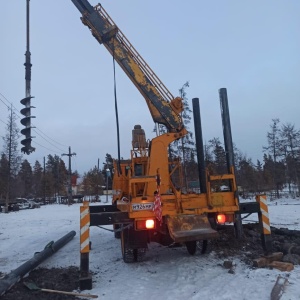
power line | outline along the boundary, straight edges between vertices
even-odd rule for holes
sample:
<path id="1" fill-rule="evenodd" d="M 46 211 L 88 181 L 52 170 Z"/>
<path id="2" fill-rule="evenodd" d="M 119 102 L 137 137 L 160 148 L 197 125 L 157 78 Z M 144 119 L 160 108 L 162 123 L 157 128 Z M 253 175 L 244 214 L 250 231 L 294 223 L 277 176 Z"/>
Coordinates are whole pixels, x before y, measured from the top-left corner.
<path id="1" fill-rule="evenodd" d="M 6 122 L 1 119 L 0 120 L 0 121 L 6 125 L 8 125 Z"/>
<path id="2" fill-rule="evenodd" d="M 49 141 L 40 134 L 34 130 L 37 135 L 38 135 L 51 145 L 58 149 L 61 152 L 65 151 L 59 148 L 55 145 Z M 17 114 L 19 113 L 14 112 L 16 116 L 20 119 L 21 119 L 20 115 Z M 1 123 L 2 121 L 5 125 L 9 125 L 7 123 L 0 119 Z M 4 103 L 1 99 L 0 97 L 0 99 L 3 103 L 5 105 L 9 108 L 7 109 L 12 109 Z M 37 143 L 39 145 L 44 148 L 49 150 L 48 148 Z M 15 107 L 11 104 L 11 105 L 14 109 L 13 110 L 17 111 Z M 41 132 L 46 136 L 48 136 L 42 132 L 42 131 L 38 129 Z M 18 137 L 19 140 L 22 137 Z M 56 151 L 51 150 L 50 151 L 54 152 Z M 4 96 L 1 93 L 0 94 L 0 95 Z M 50 138 L 50 139 L 54 141 L 54 140 Z M 7 98 L 6 100 L 8 101 Z"/>
<path id="3" fill-rule="evenodd" d="M 11 105 L 13 104 L 11 103 L 10 102 L 1 92 L 0 95 Z M 3 100 L 0 98 L 1 102 L 3 102 L 3 104 L 9 108 L 11 108 L 6 104 L 5 104 Z"/>
<path id="4" fill-rule="evenodd" d="M 61 149 L 56 146 L 48 141 L 46 140 L 48 139 L 46 139 L 38 133 L 36 132 L 38 135 L 49 143 L 60 151 L 62 152 L 65 151 Z M 58 154 L 57 151 L 52 150 L 34 141 L 36 144 L 48 150 L 48 151 L 55 152 L 53 153 Z M 1 119 L 0 120 L 1 122 L 8 126 L 8 124 L 4 121 Z M 19 140 L 21 137 L 20 135 L 17 139 Z"/>
<path id="5" fill-rule="evenodd" d="M 54 140 L 39 129 L 36 127 L 34 128 L 39 131 L 43 134 L 48 138 L 58 144 L 64 147 L 67 147 L 67 145 L 61 144 L 61 143 Z M 34 131 L 36 132 L 35 129 Z M 58 149 L 60 150 L 59 147 Z"/>
<path id="6" fill-rule="evenodd" d="M 38 145 L 43 148 L 47 149 L 47 150 L 56 154 L 56 155 L 60 155 L 55 151 L 50 149 L 40 144 L 35 141 L 32 142 Z"/>
<path id="7" fill-rule="evenodd" d="M 33 129 L 34 132 L 41 137 L 47 142 L 51 145 L 58 149 L 61 152 L 63 152 L 63 150 L 56 146 L 36 131 L 37 130 L 45 136 L 50 140 L 59 145 L 64 146 L 62 147 L 66 147 L 68 146 L 56 141 L 50 137 L 41 130 L 38 128 L 33 124 L 31 125 L 33 125 L 35 129 Z M 19 119 L 23 119 L 22 118 L 19 114 L 19 112 L 13 104 L 1 93 L 0 94 L 11 106 L 15 112 L 15 114 Z M 0 97 L 1 102 L 9 109 L 12 109 L 3 101 Z"/>
<path id="8" fill-rule="evenodd" d="M 0 101 L 9 109 L 9 107 L 0 97 Z"/>
<path id="9" fill-rule="evenodd" d="M 50 142 L 45 138 L 34 130 L 35 134 L 36 133 L 42 138 L 46 141 L 51 145 L 53 146 L 61 152 L 65 151 L 61 149 L 56 146 Z"/>

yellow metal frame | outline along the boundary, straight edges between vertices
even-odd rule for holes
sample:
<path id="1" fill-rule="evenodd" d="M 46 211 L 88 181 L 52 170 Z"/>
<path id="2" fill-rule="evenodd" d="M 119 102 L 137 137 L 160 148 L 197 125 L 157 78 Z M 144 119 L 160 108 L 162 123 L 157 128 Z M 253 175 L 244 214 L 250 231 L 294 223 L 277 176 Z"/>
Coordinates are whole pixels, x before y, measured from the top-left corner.
<path id="1" fill-rule="evenodd" d="M 207 192 L 202 194 L 190 193 L 183 194 L 175 188 L 171 180 L 172 172 L 180 168 L 180 160 L 174 162 L 175 166 L 171 173 L 167 173 L 162 168 L 158 171 L 164 186 L 160 195 L 162 204 L 162 216 L 173 216 L 177 214 L 194 214 L 198 215 L 208 213 L 222 213 L 233 214 L 239 210 L 236 182 L 235 181 L 234 168 L 232 167 L 229 174 L 217 175 L 212 175 L 206 170 L 206 182 Z M 123 191 L 128 197 L 128 203 L 123 203 L 120 196 L 114 196 L 114 201 L 118 200 L 117 205 L 121 211 L 127 211 L 131 219 L 144 218 L 150 218 L 155 216 L 153 211 L 149 210 L 135 211 L 132 210 L 132 204 L 138 203 L 138 204 L 154 202 L 154 192 L 157 188 L 156 174 L 153 172 L 154 168 L 152 168 L 152 175 L 146 176 L 134 176 L 134 163 L 143 164 L 144 172 L 150 174 L 149 168 L 151 157 L 144 157 L 145 149 L 140 153 L 138 149 L 132 150 L 131 165 L 130 164 L 131 171 L 126 176 L 122 175 L 118 178 L 114 178 L 115 188 Z M 229 182 L 230 191 L 214 191 L 212 188 L 212 181 L 225 181 Z M 122 170 L 125 170 L 125 164 L 121 165 Z M 157 166 L 161 163 L 152 163 Z M 159 136 L 161 142 L 163 136 Z M 161 144 L 165 147 L 165 143 Z M 138 189 L 142 189 L 139 193 Z M 162 191 L 170 191 L 165 193 Z"/>

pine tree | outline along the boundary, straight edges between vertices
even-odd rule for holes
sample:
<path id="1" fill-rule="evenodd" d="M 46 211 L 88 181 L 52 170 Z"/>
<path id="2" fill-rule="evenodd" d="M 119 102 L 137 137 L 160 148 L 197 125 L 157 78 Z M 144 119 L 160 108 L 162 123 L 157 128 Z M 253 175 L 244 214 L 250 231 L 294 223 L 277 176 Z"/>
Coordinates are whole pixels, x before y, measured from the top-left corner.
<path id="1" fill-rule="evenodd" d="M 256 184 L 255 179 L 256 173 L 251 158 L 247 158 L 246 154 L 239 162 L 239 185 L 242 189 L 244 198 L 247 198 L 249 192 L 254 192 L 254 191 Z"/>
<path id="2" fill-rule="evenodd" d="M 197 168 L 197 164 L 195 160 L 196 151 L 195 150 L 195 143 L 193 137 L 193 132 L 189 130 L 189 125 L 191 121 L 191 115 L 192 110 L 190 109 L 186 90 L 189 86 L 189 82 L 187 80 L 179 90 L 180 97 L 182 98 L 183 104 L 183 110 L 181 114 L 182 121 L 184 126 L 187 131 L 187 133 L 183 138 L 179 140 L 174 142 L 173 145 L 170 145 L 170 153 L 174 156 L 181 156 L 183 164 L 183 168 L 186 188 L 189 181 L 194 181 L 197 173 L 198 173 Z"/>
<path id="3" fill-rule="evenodd" d="M 89 170 L 88 172 L 84 173 L 83 179 L 83 183 L 84 191 L 85 195 L 93 195 L 97 196 L 99 194 L 103 194 L 103 188 L 102 188 L 105 184 L 104 185 L 104 180 L 100 170 L 99 171 L 97 166 L 95 166 L 95 167 Z"/>
<path id="4" fill-rule="evenodd" d="M 212 150 L 213 158 L 213 169 L 214 173 L 219 174 L 223 174 L 227 173 L 227 169 L 226 156 L 224 148 L 222 145 L 222 144 L 219 139 L 220 138 L 214 138 L 208 141 Z"/>
<path id="5" fill-rule="evenodd" d="M 279 191 L 281 189 L 282 189 L 286 181 L 285 172 L 285 165 L 283 161 L 274 161 L 271 155 L 268 155 L 264 154 L 264 179 L 266 183 L 268 188 L 266 189 L 270 190 L 274 189 L 274 185 L 275 183 L 276 198 L 280 198 Z"/>
<path id="6" fill-rule="evenodd" d="M 46 164 L 46 170 L 45 183 L 47 196 L 62 195 L 60 194 L 66 195 L 67 177 L 68 172 L 67 170 L 64 161 L 57 155 L 53 156 L 49 154 L 47 158 L 48 158 Z"/>
<path id="7" fill-rule="evenodd" d="M 219 139 L 220 138 L 214 138 L 210 140 L 209 139 L 207 147 L 206 145 L 205 148 L 205 153 L 206 167 L 211 175 L 218 175 L 227 173 L 227 168 L 225 151 Z M 219 181 L 213 181 L 211 185 L 212 189 L 218 190 L 220 189 L 222 185 L 226 185 L 230 184 L 221 180 Z"/>
<path id="8" fill-rule="evenodd" d="M 111 155 L 107 153 L 105 158 L 105 162 L 103 166 L 102 174 L 105 179 L 105 181 L 107 184 L 107 189 L 111 189 L 112 187 L 112 182 L 115 170 L 113 170 L 113 159 Z M 108 169 L 109 171 L 109 172 L 107 171 Z"/>
<path id="9" fill-rule="evenodd" d="M 20 170 L 18 174 L 18 180 L 19 182 L 18 187 L 20 197 L 25 198 L 31 197 L 33 196 L 32 187 L 32 180 L 33 178 L 32 173 L 32 169 L 30 164 L 26 159 L 21 163 L 21 167 Z"/>
<path id="10" fill-rule="evenodd" d="M 276 191 L 277 198 L 279 198 L 279 187 L 278 189 L 279 184 L 276 179 L 277 179 L 275 174 L 277 173 L 277 170 L 276 170 L 278 158 L 283 155 L 283 153 L 281 145 L 280 134 L 280 130 L 279 126 L 280 120 L 277 118 L 273 119 L 272 120 L 272 124 L 271 122 L 270 129 L 271 129 L 267 134 L 267 136 L 268 146 L 262 148 L 266 151 L 273 157 L 273 170 L 272 175 L 273 187 Z"/>
<path id="11" fill-rule="evenodd" d="M 256 192 L 260 193 L 267 190 L 266 189 L 265 184 L 263 176 L 263 166 L 259 159 L 257 161 L 255 168 L 256 166 Z"/>
<path id="12" fill-rule="evenodd" d="M 43 169 L 39 161 L 36 160 L 33 168 L 33 172 L 32 187 L 33 193 L 35 198 L 43 198 L 44 196 L 44 182 Z"/>

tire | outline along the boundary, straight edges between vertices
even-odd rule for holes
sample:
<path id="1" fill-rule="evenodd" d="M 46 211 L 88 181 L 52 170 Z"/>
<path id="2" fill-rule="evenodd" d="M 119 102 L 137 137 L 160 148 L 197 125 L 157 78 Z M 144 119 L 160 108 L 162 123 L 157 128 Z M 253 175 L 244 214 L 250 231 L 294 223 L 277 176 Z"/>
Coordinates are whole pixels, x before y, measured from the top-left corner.
<path id="1" fill-rule="evenodd" d="M 120 232 L 121 238 L 121 248 L 123 261 L 126 263 L 140 262 L 144 260 L 147 249 L 147 244 L 144 242 L 146 241 L 142 242 L 140 241 L 147 238 L 141 233 L 138 233 L 138 234 L 131 229 L 126 229 Z M 139 241 L 139 243 L 135 243 L 133 242 L 135 239 Z"/>
<path id="2" fill-rule="evenodd" d="M 136 261 L 137 259 L 137 255 L 134 250 L 136 249 L 130 248 L 128 246 L 128 234 L 129 234 L 128 230 L 123 230 L 121 233 L 121 248 L 123 261 L 126 263 L 132 263 Z"/>
<path id="3" fill-rule="evenodd" d="M 201 241 L 197 241 L 197 248 L 200 249 L 201 253 L 201 254 L 205 254 L 207 252 L 208 240 L 203 240 Z"/>
<path id="4" fill-rule="evenodd" d="M 236 221 L 234 223 L 235 237 L 238 239 L 242 239 L 243 235 L 243 230 L 241 216 L 240 214 L 236 214 Z"/>
<path id="5" fill-rule="evenodd" d="M 114 236 L 116 239 L 120 239 L 121 237 L 121 232 L 119 231 L 115 232 L 114 231 Z M 120 225 L 118 224 L 114 224 L 113 227 L 114 230 L 116 230 L 120 229 Z"/>
<path id="6" fill-rule="evenodd" d="M 194 255 L 196 253 L 197 247 L 197 242 L 195 241 L 189 241 L 185 243 L 187 250 L 190 255 Z"/>
<path id="7" fill-rule="evenodd" d="M 140 262 L 144 261 L 145 256 L 146 254 L 147 248 L 136 248 L 138 249 L 134 249 L 134 251 L 135 261 Z"/>

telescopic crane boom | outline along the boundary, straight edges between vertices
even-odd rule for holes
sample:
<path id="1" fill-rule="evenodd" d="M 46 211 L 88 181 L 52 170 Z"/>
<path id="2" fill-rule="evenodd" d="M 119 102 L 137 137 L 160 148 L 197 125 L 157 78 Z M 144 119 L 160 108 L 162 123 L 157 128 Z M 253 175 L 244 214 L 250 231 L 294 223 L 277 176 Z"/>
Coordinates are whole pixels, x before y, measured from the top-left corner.
<path id="1" fill-rule="evenodd" d="M 153 119 L 155 123 L 162 124 L 167 128 L 167 132 L 152 139 L 150 143 L 146 142 L 145 134 L 140 125 L 134 126 L 132 143 L 131 158 L 127 160 L 119 160 L 121 172 L 115 173 L 113 177 L 113 190 L 112 205 L 88 206 L 86 202 L 81 208 L 81 227 L 82 231 L 88 226 L 113 225 L 115 232 L 115 237 L 121 239 L 121 249 L 124 262 L 142 261 L 149 243 L 156 242 L 165 246 L 175 244 L 185 244 L 189 253 L 194 254 L 202 240 L 202 253 L 206 250 L 207 240 L 218 238 L 218 230 L 223 223 L 234 223 L 237 238 L 242 236 L 241 214 L 257 212 L 262 215 L 258 203 L 239 203 L 238 194 L 234 171 L 233 152 L 226 89 L 220 89 L 220 101 L 222 113 L 222 120 L 228 170 L 227 174 L 212 174 L 205 167 L 198 98 L 193 98 L 194 118 L 196 131 L 198 164 L 201 163 L 199 170 L 200 191 L 190 189 L 188 184 L 183 182 L 182 169 L 180 158 L 169 155 L 169 146 L 173 141 L 177 140 L 187 134 L 181 116 L 183 109 L 182 98 L 174 98 L 168 90 L 126 38 L 100 4 L 92 8 L 87 0 L 71 0 L 82 14 L 81 20 L 89 29 L 98 42 L 104 45 L 123 70 L 138 89 L 145 99 Z M 92 283 L 88 268 L 89 238 L 84 231 L 81 241 L 81 276 L 80 280 L 82 289 L 91 289 Z M 265 246 L 270 245 L 270 231 L 265 236 Z M 228 190 L 220 189 L 223 185 L 228 186 Z M 116 170 L 116 160 L 113 166 Z"/>
<path id="2" fill-rule="evenodd" d="M 132 45 L 100 4 L 94 7 L 86 0 L 71 0 L 82 14 L 81 19 L 84 25 L 88 26 L 92 34 L 100 44 L 104 45 L 137 88 L 145 99 L 153 119 L 157 123 L 165 125 L 168 131 L 174 133 L 183 132 L 184 128 L 180 114 L 183 109 L 182 98 L 178 97 L 174 98 L 170 92 Z"/>

